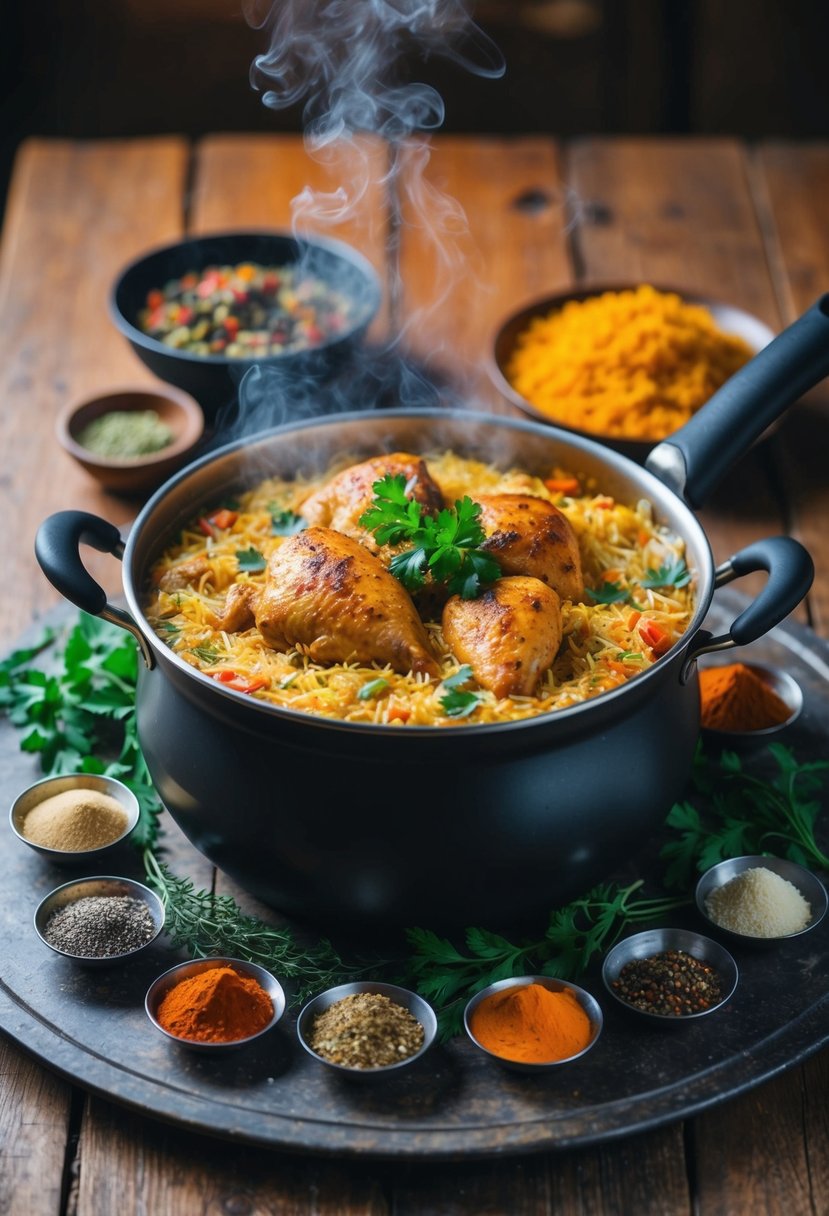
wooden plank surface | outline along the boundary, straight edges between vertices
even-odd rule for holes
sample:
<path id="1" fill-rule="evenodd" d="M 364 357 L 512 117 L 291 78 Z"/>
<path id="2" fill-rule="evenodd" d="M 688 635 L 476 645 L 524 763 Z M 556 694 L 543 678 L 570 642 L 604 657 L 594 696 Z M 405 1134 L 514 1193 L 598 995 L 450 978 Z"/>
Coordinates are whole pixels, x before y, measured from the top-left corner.
<path id="1" fill-rule="evenodd" d="M 5 1216 L 59 1216 L 63 1211 L 64 1193 L 64 1167 L 69 1149 L 69 1138 L 71 1093 L 69 1085 L 30 1060 L 15 1045 L 0 1039 L 0 1212 Z"/>
<path id="2" fill-rule="evenodd" d="M 568 214 L 556 143 L 540 137 L 514 140 L 448 138 L 435 141 L 421 184 L 414 170 L 404 168 L 401 190 L 401 235 L 400 264 L 405 346 L 439 374 L 450 368 L 452 382 L 459 397 L 470 404 L 511 414 L 519 413 L 501 398 L 488 380 L 486 365 L 496 324 L 529 299 L 566 288 L 574 279 L 566 237 Z"/>
<path id="3" fill-rule="evenodd" d="M 0 604 L 0 630 L 9 641 L 60 598 L 42 576 L 31 554 L 36 528 L 49 513 L 69 505 L 102 513 L 119 526 L 134 516 L 136 506 L 100 492 L 98 486 L 58 446 L 53 432 L 58 412 L 75 397 L 117 384 L 153 381 L 106 315 L 108 294 L 117 271 L 142 249 L 180 235 L 187 152 L 184 141 L 169 138 L 94 144 L 35 141 L 23 145 L 17 159 L 4 230 L 0 268 L 0 445 L 4 469 L 0 479 L 0 513 L 14 524 L 14 544 L 4 544 L 4 576 L 14 593 Z M 120 588 L 120 568 L 113 558 L 91 555 L 88 567 L 111 593 Z"/>
<path id="4" fill-rule="evenodd" d="M 751 163 L 754 186 L 783 318 L 789 323 L 829 290 L 829 228 L 826 201 L 829 197 L 829 146 L 773 144 L 761 147 Z M 829 513 L 829 479 L 826 472 L 826 453 L 829 448 L 829 386 L 824 381 L 790 416 L 777 444 L 779 483 L 785 490 L 792 531 L 808 547 L 819 569 L 829 570 L 829 532 L 825 522 Z M 829 580 L 818 579 L 809 600 L 812 626 L 825 635 L 829 632 Z"/>

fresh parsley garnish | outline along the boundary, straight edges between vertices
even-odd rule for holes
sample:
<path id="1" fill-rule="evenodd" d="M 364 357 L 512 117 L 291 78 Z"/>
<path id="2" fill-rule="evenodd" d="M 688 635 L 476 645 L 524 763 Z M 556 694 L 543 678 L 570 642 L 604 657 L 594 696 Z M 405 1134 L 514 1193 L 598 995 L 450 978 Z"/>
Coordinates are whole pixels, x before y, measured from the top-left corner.
<path id="1" fill-rule="evenodd" d="M 372 532 L 379 545 L 397 545 L 408 543 L 408 548 L 393 556 L 389 564 L 390 571 L 410 592 L 423 588 L 429 576 L 436 583 L 445 584 L 449 592 L 467 600 L 476 598 L 483 587 L 500 577 L 500 568 L 496 560 L 480 547 L 487 538 L 480 522 L 481 507 L 468 497 L 456 501 L 453 507 L 441 509 L 436 516 L 426 513 L 421 503 L 407 496 L 411 487 L 402 474 L 388 475 L 373 484 L 374 498 L 372 505 L 360 518 L 360 525 Z"/>
<path id="2" fill-rule="evenodd" d="M 273 535 L 284 536 L 294 535 L 307 528 L 307 521 L 300 515 L 288 510 L 281 510 L 272 504 L 270 508 L 272 525 L 271 530 Z"/>
<path id="3" fill-rule="evenodd" d="M 686 565 L 685 561 L 680 557 L 673 557 L 668 563 L 660 565 L 656 570 L 649 568 L 641 581 L 641 586 L 646 589 L 657 589 L 671 586 L 679 589 L 687 585 L 691 579 L 691 574 Z"/>
<path id="4" fill-rule="evenodd" d="M 362 701 L 366 701 L 376 697 L 385 689 L 389 687 L 389 681 L 381 676 L 364 684 L 358 691 L 357 696 L 358 700 Z"/>
<path id="5" fill-rule="evenodd" d="M 545 932 L 537 940 L 513 942 L 505 936 L 480 928 L 466 929 L 464 950 L 431 931 L 418 928 L 407 930 L 407 939 L 413 951 L 406 976 L 401 978 L 440 1009 L 443 1039 L 461 1031 L 463 1008 L 471 995 L 492 983 L 515 976 L 537 974 L 564 979 L 577 977 L 597 954 L 608 949 L 629 925 L 658 919 L 677 907 L 689 903 L 688 899 L 638 897 L 641 879 L 624 888 L 615 884 L 598 886 L 582 898 L 552 912 Z"/>
<path id="6" fill-rule="evenodd" d="M 266 569 L 267 563 L 266 559 L 256 548 L 252 546 L 245 550 L 237 550 L 236 555 L 239 572 L 257 573 Z"/>
<path id="7" fill-rule="evenodd" d="M 587 591 L 597 604 L 610 604 L 630 601 L 630 595 L 629 591 L 616 582 L 609 582 L 605 581 L 599 588 L 586 588 Z"/>
<path id="8" fill-rule="evenodd" d="M 746 771 L 738 754 L 723 750 L 718 761 L 712 760 L 699 743 L 695 762 L 693 780 L 695 791 L 706 799 L 702 812 L 690 801 L 674 804 L 666 823 L 681 834 L 663 847 L 661 856 L 669 862 L 664 882 L 668 886 L 689 886 L 694 870 L 703 871 L 728 857 L 769 853 L 784 856 L 803 865 L 829 869 L 829 857 L 818 846 L 814 828 L 822 806 L 814 796 L 822 787 L 821 774 L 829 771 L 829 761 L 798 762 L 789 748 L 781 744 L 772 744 L 767 748 L 776 768 L 768 779 Z"/>
<path id="9" fill-rule="evenodd" d="M 458 718 L 469 716 L 479 705 L 481 698 L 481 693 L 469 691 L 460 691 L 461 686 L 469 681 L 473 675 L 471 665 L 463 664 L 455 674 L 442 681 L 442 688 L 446 691 L 440 699 L 440 703 L 447 716 Z"/>

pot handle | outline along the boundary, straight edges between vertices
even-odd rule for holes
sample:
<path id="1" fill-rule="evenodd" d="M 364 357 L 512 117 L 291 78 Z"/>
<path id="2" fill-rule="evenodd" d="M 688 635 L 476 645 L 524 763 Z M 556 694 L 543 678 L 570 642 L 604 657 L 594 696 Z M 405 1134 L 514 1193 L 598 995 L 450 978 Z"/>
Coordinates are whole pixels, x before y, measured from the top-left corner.
<path id="1" fill-rule="evenodd" d="M 124 552 L 124 544 L 117 528 L 110 523 L 87 512 L 66 510 L 51 515 L 40 525 L 35 540 L 35 555 L 46 577 L 65 598 L 87 613 L 101 617 L 127 630 L 136 640 L 147 668 L 154 667 L 154 657 L 147 641 L 134 619 L 126 612 L 108 603 L 105 592 L 84 567 L 80 555 L 80 544 L 86 544 L 101 552 L 112 554 L 120 560 Z"/>
<path id="2" fill-rule="evenodd" d="M 646 461 L 646 467 L 693 507 L 701 506 L 710 493 L 753 442 L 780 414 L 829 373 L 829 296 L 828 292 L 728 380 L 685 425 L 652 450 Z"/>
<path id="3" fill-rule="evenodd" d="M 718 588 L 754 571 L 766 571 L 769 577 L 764 588 L 751 604 L 737 617 L 727 634 L 713 636 L 707 631 L 700 631 L 694 645 L 690 648 L 682 673 L 682 683 L 686 682 L 693 663 L 703 654 L 745 645 L 764 635 L 787 616 L 805 596 L 812 584 L 814 573 L 812 558 L 803 546 L 792 538 L 783 536 L 763 539 L 747 546 L 718 567 L 715 572 L 714 587 Z"/>

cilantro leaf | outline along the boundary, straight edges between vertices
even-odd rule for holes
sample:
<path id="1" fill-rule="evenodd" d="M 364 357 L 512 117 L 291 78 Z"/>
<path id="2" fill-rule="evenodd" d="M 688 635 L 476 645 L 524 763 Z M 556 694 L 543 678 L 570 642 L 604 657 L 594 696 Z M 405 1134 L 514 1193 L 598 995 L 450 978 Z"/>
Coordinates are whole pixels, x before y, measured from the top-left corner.
<path id="1" fill-rule="evenodd" d="M 308 525 L 306 520 L 300 515 L 288 510 L 280 510 L 272 503 L 270 507 L 272 525 L 271 529 L 272 535 L 285 536 L 294 535 L 306 529 Z"/>
<path id="2" fill-rule="evenodd" d="M 481 700 L 481 693 L 469 691 L 460 691 L 461 686 L 469 681 L 473 675 L 471 665 L 463 664 L 455 674 L 445 679 L 442 683 L 442 688 L 447 691 L 440 698 L 440 703 L 445 713 L 450 717 L 460 718 L 468 716 L 475 711 Z"/>
<path id="3" fill-rule="evenodd" d="M 238 566 L 240 572 L 258 573 L 266 569 L 267 562 L 264 556 L 255 548 L 252 546 L 245 550 L 237 550 L 236 555 Z"/>
<path id="4" fill-rule="evenodd" d="M 425 573 L 428 563 L 426 551 L 421 546 L 394 555 L 389 564 L 389 571 L 409 590 L 417 590 L 425 585 Z"/>
<path id="5" fill-rule="evenodd" d="M 630 594 L 628 590 L 622 587 L 616 582 L 610 582 L 604 581 L 599 588 L 586 588 L 589 595 L 593 598 L 596 603 L 605 604 L 611 604 L 619 602 L 630 602 Z"/>
<path id="6" fill-rule="evenodd" d="M 683 558 L 675 556 L 666 564 L 662 564 L 655 570 L 649 567 L 641 581 L 641 586 L 646 589 L 657 589 L 671 586 L 678 589 L 687 585 L 691 579 L 691 575 Z"/>

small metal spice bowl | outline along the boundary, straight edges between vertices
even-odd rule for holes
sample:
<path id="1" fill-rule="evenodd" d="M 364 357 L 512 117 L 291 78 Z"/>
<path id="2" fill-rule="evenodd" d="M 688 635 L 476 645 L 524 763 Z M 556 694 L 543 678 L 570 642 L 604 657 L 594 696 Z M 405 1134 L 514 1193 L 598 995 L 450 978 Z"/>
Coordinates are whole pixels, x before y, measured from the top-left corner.
<path id="1" fill-rule="evenodd" d="M 116 779 L 99 775 L 82 773 L 73 773 L 43 778 L 22 791 L 15 800 L 10 811 L 10 824 L 13 832 L 27 846 L 53 863 L 60 866 L 81 865 L 91 862 L 99 862 L 125 841 L 135 829 L 139 819 L 139 803 L 134 794 L 121 782 Z M 70 790 L 88 790 L 110 796 L 120 803 L 127 816 L 127 824 L 120 836 L 107 844 L 94 849 L 78 851 L 61 850 L 40 845 L 25 836 L 24 827 L 26 817 L 35 807 L 49 798 Z"/>
<path id="2" fill-rule="evenodd" d="M 479 1051 L 510 1071 L 533 1074 L 551 1072 L 582 1058 L 596 1045 L 603 1028 L 603 1015 L 601 1007 L 594 997 L 584 989 L 568 981 L 544 976 L 523 976 L 499 981 L 487 986 L 470 999 L 464 1010 L 464 1028 L 470 1040 Z M 577 1000 L 590 1021 L 592 1034 L 587 1046 L 574 1055 L 558 1060 L 539 1063 L 511 1060 L 490 1051 L 477 1040 L 471 1029 L 471 1018 L 476 1008 L 489 996 L 507 989 L 527 986 L 536 984 L 552 992 L 569 991 Z"/>
<path id="3" fill-rule="evenodd" d="M 760 677 L 772 692 L 776 694 L 789 710 L 789 715 L 784 721 L 762 729 L 749 731 L 735 731 L 723 730 L 707 727 L 702 728 L 703 735 L 713 743 L 728 744 L 739 747 L 749 747 L 753 744 L 762 745 L 772 736 L 784 731 L 795 722 L 802 712 L 804 700 L 802 691 L 799 685 L 791 675 L 781 670 L 752 662 L 743 664 Z M 715 660 L 705 664 L 701 669 L 729 665 L 724 661 L 719 663 Z"/>
<path id="4" fill-rule="evenodd" d="M 170 1041 L 189 1050 L 206 1053 L 221 1053 L 235 1050 L 251 1043 L 269 1032 L 282 1018 L 286 1005 L 286 997 L 281 984 L 271 973 L 254 963 L 230 957 L 212 957 L 179 963 L 160 975 L 150 986 L 145 996 L 145 1010 L 153 1026 Z M 273 1004 L 273 1014 L 269 1022 L 255 1034 L 229 1041 L 217 1042 L 189 1039 L 171 1033 L 162 1026 L 157 1017 L 159 1007 L 169 991 L 185 980 L 217 967 L 230 967 L 238 973 L 253 979 L 264 989 Z"/>
<path id="5" fill-rule="evenodd" d="M 695 903 L 700 914 L 717 933 L 736 943 L 757 946 L 772 945 L 798 938 L 809 932 L 819 924 L 826 914 L 829 902 L 826 889 L 820 880 L 808 869 L 787 859 L 759 855 L 738 857 L 721 862 L 707 870 L 698 881 L 695 893 Z M 789 935 L 766 937 L 737 933 L 718 924 L 707 912 L 706 903 L 714 891 L 742 873 L 753 868 L 766 868 L 795 886 L 811 908 L 811 919 L 803 929 Z"/>
<path id="6" fill-rule="evenodd" d="M 643 931 L 626 938 L 616 944 L 605 957 L 602 969 L 602 979 L 609 994 L 627 1011 L 656 1025 L 669 1026 L 683 1024 L 705 1017 L 723 1007 L 732 996 L 737 986 L 739 975 L 736 963 L 728 951 L 720 944 L 691 930 L 664 928 Z M 661 1014 L 640 1009 L 624 1000 L 613 987 L 624 966 L 633 960 L 649 958 L 667 951 L 681 951 L 710 966 L 717 975 L 723 996 L 719 1002 L 693 1014 Z"/>
<path id="7" fill-rule="evenodd" d="M 297 1021 L 297 1034 L 300 1044 L 311 1057 L 338 1074 L 349 1078 L 371 1080 L 387 1077 L 409 1067 L 422 1057 L 432 1045 L 437 1033 L 437 1018 L 431 1006 L 417 994 L 405 988 L 388 983 L 365 981 L 356 981 L 339 985 L 318 994 L 302 1008 Z M 335 1063 L 316 1052 L 310 1045 L 310 1036 L 315 1018 L 344 998 L 361 993 L 383 995 L 404 1008 L 420 1023 L 424 1032 L 423 1044 L 414 1054 L 392 1064 L 369 1068 L 357 1068 Z"/>
<path id="8" fill-rule="evenodd" d="M 127 878 L 114 876 L 95 876 L 65 883 L 52 891 L 41 900 L 34 914 L 34 927 L 42 942 L 52 951 L 62 957 L 80 965 L 92 968 L 101 968 L 119 964 L 133 959 L 149 947 L 156 939 L 163 929 L 165 918 L 164 907 L 156 894 L 143 884 Z M 119 954 L 100 957 L 78 955 L 62 950 L 51 943 L 45 935 L 46 926 L 53 913 L 83 898 L 100 897 L 126 896 L 142 901 L 149 910 L 155 931 L 149 939 L 133 950 Z"/>

